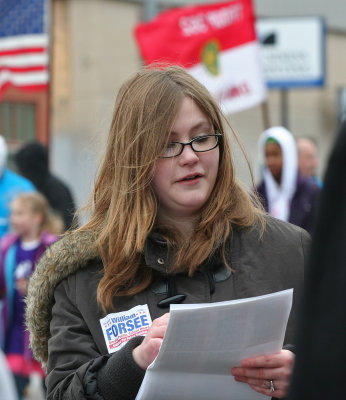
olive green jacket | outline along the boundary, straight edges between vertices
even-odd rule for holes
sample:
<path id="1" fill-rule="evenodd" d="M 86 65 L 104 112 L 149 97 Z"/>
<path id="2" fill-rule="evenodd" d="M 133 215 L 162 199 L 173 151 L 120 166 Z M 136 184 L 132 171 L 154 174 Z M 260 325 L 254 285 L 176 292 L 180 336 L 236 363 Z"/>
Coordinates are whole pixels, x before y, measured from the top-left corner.
<path id="1" fill-rule="evenodd" d="M 133 348 L 141 342 L 141 337 L 133 338 L 119 351 L 109 354 L 99 320 L 104 316 L 96 299 L 96 291 L 103 269 L 92 234 L 85 232 L 68 235 L 49 248 L 38 265 L 30 281 L 27 302 L 27 322 L 31 338 L 31 345 L 35 356 L 47 369 L 48 399 L 111 399 L 115 400 L 134 399 L 145 373 L 134 362 L 131 355 Z M 258 296 L 290 288 L 294 288 L 294 299 L 284 342 L 293 344 L 297 317 L 297 305 L 302 294 L 303 279 L 310 243 L 310 237 L 307 232 L 295 226 L 267 216 L 265 232 L 261 237 L 258 229 L 245 229 L 233 228 L 231 236 L 228 240 L 226 252 L 232 271 L 225 266 L 219 252 L 205 262 L 191 278 L 184 274 L 168 275 L 169 259 L 165 242 L 156 234 L 149 235 L 143 256 L 143 267 L 153 269 L 154 277 L 152 284 L 144 291 L 134 296 L 114 297 L 114 305 L 117 312 L 128 310 L 137 305 L 147 304 L 152 320 L 167 312 L 169 300 L 176 296 L 185 303 L 199 303 L 214 302 Z"/>

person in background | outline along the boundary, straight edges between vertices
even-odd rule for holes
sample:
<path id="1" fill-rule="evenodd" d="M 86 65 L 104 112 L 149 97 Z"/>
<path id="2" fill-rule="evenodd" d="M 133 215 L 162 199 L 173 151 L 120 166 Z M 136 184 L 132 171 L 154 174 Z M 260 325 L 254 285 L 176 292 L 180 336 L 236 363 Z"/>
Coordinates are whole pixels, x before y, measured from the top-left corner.
<path id="1" fill-rule="evenodd" d="M 46 197 L 53 211 L 57 213 L 64 221 L 64 229 L 67 230 L 71 228 L 75 212 L 75 204 L 70 190 L 64 182 L 49 171 L 48 158 L 48 153 L 47 148 L 40 143 L 36 142 L 32 142 L 23 146 L 15 155 L 15 161 L 19 171 L 23 176 L 31 181 L 35 185 L 36 189 Z"/>
<path id="2" fill-rule="evenodd" d="M 35 187 L 30 181 L 6 168 L 8 150 L 6 142 L 2 135 L 0 138 L 0 238 L 6 233 L 8 232 L 10 225 L 9 226 L 10 204 L 11 202 L 20 192 L 35 191 Z"/>
<path id="3" fill-rule="evenodd" d="M 161 68 L 152 66 L 139 71 L 123 84 L 118 94 L 103 162 L 93 191 L 90 218 L 82 227 L 67 234 L 50 248 L 40 261 L 29 283 L 27 303 L 27 322 L 34 354 L 47 368 L 47 397 L 57 399 L 135 399 L 147 368 L 157 355 L 167 327 L 169 306 L 173 303 L 208 303 L 257 296 L 294 287 L 294 301 L 285 336 L 285 348 L 275 354 L 248 358 L 239 366 L 230 366 L 230 378 L 262 394 L 282 398 L 287 394 L 294 357 L 292 350 L 296 314 L 295 305 L 302 291 L 304 266 L 311 239 L 307 232 L 295 226 L 273 218 L 264 212 L 255 197 L 246 191 L 235 176 L 229 134 L 235 135 L 216 102 L 206 88 L 182 68 L 175 66 Z M 108 353 L 111 336 L 103 333 L 100 320 L 111 313 L 113 320 L 129 321 L 121 345 Z M 131 319 L 139 306 L 143 318 L 133 326 Z"/>
<path id="4" fill-rule="evenodd" d="M 302 176 L 298 171 L 297 152 L 295 141 L 291 133 L 284 127 L 279 126 L 269 128 L 260 135 L 259 142 L 260 168 L 262 179 L 261 183 L 257 187 L 257 191 L 260 197 L 264 207 L 271 215 L 282 220 L 290 222 L 311 232 L 313 219 L 314 209 L 320 190 L 318 186 Z"/>
<path id="5" fill-rule="evenodd" d="M 5 329 L 2 333 L 2 345 L 9 366 L 14 376 L 19 399 L 23 397 L 24 390 L 28 383 L 30 374 L 34 372 L 39 372 L 44 375 L 39 363 L 33 359 L 29 346 L 28 333 L 24 325 L 24 311 L 25 305 L 24 301 L 27 291 L 27 285 L 36 263 L 48 246 L 57 239 L 56 233 L 62 232 L 62 221 L 50 215 L 48 203 L 44 196 L 37 192 L 20 194 L 12 201 L 10 219 L 13 233 L 8 233 L 1 239 L 0 270 L 0 296 L 4 301 L 4 307 L 2 313 L 1 326 Z"/>
<path id="6" fill-rule="evenodd" d="M 346 359 L 346 292 L 345 288 L 346 278 L 346 174 L 346 121 L 341 128 L 328 162 L 314 231 L 310 258 L 306 275 L 305 295 L 301 310 L 297 333 L 297 354 L 291 391 L 289 400 L 309 400 L 346 399 L 345 371 Z"/>
<path id="7" fill-rule="evenodd" d="M 298 168 L 301 175 L 309 179 L 316 184 L 321 188 L 322 186 L 322 181 L 318 178 L 317 174 L 318 160 L 317 143 L 313 138 L 307 137 L 298 137 L 296 141 L 298 153 Z"/>

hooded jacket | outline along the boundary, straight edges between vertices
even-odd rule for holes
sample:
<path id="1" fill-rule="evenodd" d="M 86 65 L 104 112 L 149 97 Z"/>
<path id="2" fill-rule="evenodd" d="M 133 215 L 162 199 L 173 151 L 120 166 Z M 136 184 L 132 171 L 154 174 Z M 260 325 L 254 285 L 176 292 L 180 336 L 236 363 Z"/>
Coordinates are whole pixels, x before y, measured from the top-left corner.
<path id="1" fill-rule="evenodd" d="M 39 143 L 34 142 L 26 145 L 18 151 L 15 156 L 16 163 L 21 174 L 35 185 L 36 189 L 46 197 L 51 207 L 63 220 L 65 229 L 67 230 L 71 227 L 75 210 L 75 204 L 71 193 L 67 185 L 49 171 L 48 158 L 48 152 L 46 148 Z"/>
<path id="2" fill-rule="evenodd" d="M 78 232 L 66 236 L 48 249 L 30 280 L 27 302 L 27 323 L 31 336 L 31 344 L 34 354 L 47 368 L 48 399 L 107 399 L 119 400 L 135 398 L 145 373 L 137 366 L 132 358 L 132 349 L 141 342 L 142 337 L 135 337 L 117 352 L 109 354 L 99 320 L 105 317 L 96 300 L 97 286 L 102 276 L 103 267 L 96 248 L 93 235 L 89 232 Z M 143 255 L 143 268 L 152 268 L 154 276 L 153 281 L 145 291 L 133 296 L 114 297 L 114 305 L 116 312 L 126 311 L 137 305 L 147 304 L 152 320 L 167 312 L 169 303 L 164 308 L 166 299 L 179 295 L 183 303 L 196 303 L 215 302 L 249 297 L 266 294 L 290 288 L 294 289 L 293 305 L 286 332 L 285 343 L 293 343 L 297 304 L 302 289 L 304 268 L 310 241 L 309 235 L 302 229 L 268 216 L 263 237 L 257 228 L 240 229 L 234 226 L 226 247 L 226 255 L 233 271 L 224 266 L 219 250 L 201 265 L 192 277 L 182 274 L 169 275 L 169 258 L 166 244 L 160 236 L 152 234 L 148 237 Z"/>
<path id="3" fill-rule="evenodd" d="M 291 133 L 283 127 L 271 127 L 263 132 L 260 137 L 259 142 L 260 168 L 262 179 L 261 183 L 257 186 L 257 191 L 264 207 L 271 215 L 299 226 L 311 232 L 313 220 L 314 211 L 320 190 L 318 186 L 306 178 L 300 175 L 298 171 L 297 152 L 295 141 Z M 265 155 L 266 140 L 273 138 L 280 146 L 282 151 L 282 158 L 283 162 L 281 176 L 281 182 L 279 186 L 266 166 Z"/>

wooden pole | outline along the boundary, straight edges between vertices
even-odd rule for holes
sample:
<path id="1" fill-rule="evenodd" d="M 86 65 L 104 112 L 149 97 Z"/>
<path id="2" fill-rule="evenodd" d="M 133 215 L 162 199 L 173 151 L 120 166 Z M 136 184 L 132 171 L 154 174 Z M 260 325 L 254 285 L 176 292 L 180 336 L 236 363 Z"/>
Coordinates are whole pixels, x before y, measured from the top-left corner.
<path id="1" fill-rule="evenodd" d="M 268 129 L 271 125 L 270 122 L 269 107 L 268 100 L 264 100 L 261 104 L 262 115 L 264 130 Z"/>

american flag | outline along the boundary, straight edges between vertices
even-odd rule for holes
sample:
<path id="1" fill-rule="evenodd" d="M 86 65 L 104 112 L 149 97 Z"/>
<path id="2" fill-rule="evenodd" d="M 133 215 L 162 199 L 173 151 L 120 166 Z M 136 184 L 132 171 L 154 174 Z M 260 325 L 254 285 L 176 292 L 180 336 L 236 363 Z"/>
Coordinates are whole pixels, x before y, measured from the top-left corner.
<path id="1" fill-rule="evenodd" d="M 20 89 L 31 90 L 40 90 L 48 88 L 49 78 L 49 73 L 48 69 L 49 59 L 48 49 L 49 37 L 47 33 L 47 24 L 45 19 L 47 14 L 47 0 L 0 0 L 0 100 L 5 89 L 9 86 L 14 86 Z"/>

